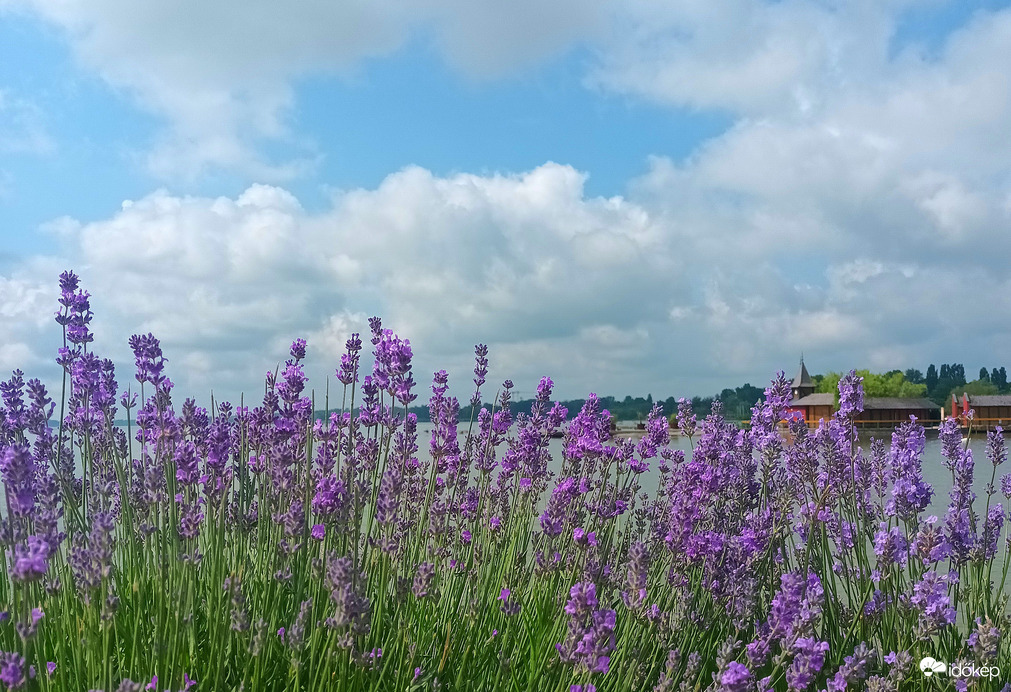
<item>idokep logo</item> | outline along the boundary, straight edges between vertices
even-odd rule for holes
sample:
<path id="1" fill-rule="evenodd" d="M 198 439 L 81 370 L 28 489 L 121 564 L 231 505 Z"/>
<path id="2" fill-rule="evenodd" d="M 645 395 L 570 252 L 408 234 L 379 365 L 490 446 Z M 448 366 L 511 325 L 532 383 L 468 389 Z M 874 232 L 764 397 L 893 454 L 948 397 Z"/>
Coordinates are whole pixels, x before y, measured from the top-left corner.
<path id="1" fill-rule="evenodd" d="M 953 678 L 984 678 L 992 680 L 1000 677 L 1000 668 L 996 666 L 978 666 L 971 662 L 958 661 L 950 665 L 930 657 L 925 657 L 920 662 L 920 669 L 926 677 L 931 677 L 936 674 L 940 675 L 946 673 Z"/>

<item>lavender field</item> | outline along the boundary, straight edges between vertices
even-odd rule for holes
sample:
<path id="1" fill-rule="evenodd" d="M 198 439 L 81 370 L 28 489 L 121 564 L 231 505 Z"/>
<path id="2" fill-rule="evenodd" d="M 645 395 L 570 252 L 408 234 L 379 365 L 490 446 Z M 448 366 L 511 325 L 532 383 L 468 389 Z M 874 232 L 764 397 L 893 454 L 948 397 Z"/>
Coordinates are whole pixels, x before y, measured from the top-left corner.
<path id="1" fill-rule="evenodd" d="M 50 392 L 18 370 L 0 386 L 0 469 L 4 486 L 2 534 L 6 568 L 0 583 L 0 680 L 9 690 L 228 691 L 290 690 L 799 691 L 976 689 L 1009 691 L 1006 504 L 1011 494 L 1003 432 L 993 431 L 976 455 L 952 421 L 942 424 L 939 443 L 947 496 L 924 480 L 925 433 L 913 420 L 897 429 L 888 444 L 858 436 L 851 420 L 862 407 L 861 379 L 851 374 L 840 382 L 838 414 L 815 431 L 793 421 L 790 445 L 779 429 L 792 393 L 782 374 L 772 381 L 745 431 L 724 421 L 719 411 L 693 412 L 685 400 L 676 413 L 681 438 L 672 441 L 666 412 L 654 407 L 642 439 L 611 439 L 610 417 L 591 394 L 580 412 L 552 403 L 552 380 L 542 378 L 531 416 L 510 414 L 511 382 L 488 384 L 488 349 L 477 345 L 472 398 L 464 403 L 448 395 L 449 374 L 435 372 L 430 388 L 431 433 L 422 440 L 409 406 L 427 389 L 414 381 L 411 345 L 373 317 L 371 334 L 351 336 L 335 372 L 344 390 L 331 397 L 329 417 L 316 420 L 301 361 L 310 345 L 299 339 L 256 407 L 220 402 L 207 411 L 174 391 L 168 359 L 153 335 L 131 336 L 136 371 L 127 378 L 92 350 L 90 296 L 67 271 L 56 321 L 66 343 L 56 356 L 65 373 L 62 392 Z"/>

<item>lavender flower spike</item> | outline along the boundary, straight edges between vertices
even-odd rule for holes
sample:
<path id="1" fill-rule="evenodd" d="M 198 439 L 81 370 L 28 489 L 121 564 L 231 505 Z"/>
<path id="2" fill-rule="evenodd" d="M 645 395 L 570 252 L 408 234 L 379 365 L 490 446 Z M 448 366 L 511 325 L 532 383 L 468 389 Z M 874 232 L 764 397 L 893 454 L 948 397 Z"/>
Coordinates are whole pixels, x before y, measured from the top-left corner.
<path id="1" fill-rule="evenodd" d="M 864 397 L 862 384 L 863 382 L 863 377 L 857 376 L 855 371 L 852 370 L 840 380 L 838 385 L 839 397 L 839 408 L 838 415 L 842 418 L 851 419 L 858 413 L 863 411 L 863 403 Z"/>

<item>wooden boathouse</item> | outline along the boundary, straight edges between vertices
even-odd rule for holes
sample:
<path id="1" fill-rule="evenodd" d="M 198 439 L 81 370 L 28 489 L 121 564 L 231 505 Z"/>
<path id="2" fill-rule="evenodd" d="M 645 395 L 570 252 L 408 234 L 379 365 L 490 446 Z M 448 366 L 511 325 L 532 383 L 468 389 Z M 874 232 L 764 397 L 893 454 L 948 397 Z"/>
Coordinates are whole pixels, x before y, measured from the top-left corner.
<path id="1" fill-rule="evenodd" d="M 801 414 L 809 427 L 815 427 L 821 418 L 829 419 L 835 410 L 835 395 L 831 393 L 815 393 L 815 385 L 805 366 L 803 357 L 801 357 L 799 369 L 791 385 L 793 396 L 788 412 Z"/>
<path id="2" fill-rule="evenodd" d="M 1011 425 L 1011 395 L 972 395 L 964 394 L 962 399 L 967 399 L 969 408 L 974 412 L 971 426 L 974 431 L 988 431 L 999 425 L 1005 428 Z"/>
<path id="3" fill-rule="evenodd" d="M 937 424 L 941 419 L 941 407 L 929 399 L 918 397 L 907 398 L 893 397 L 865 397 L 863 411 L 853 420 L 858 428 L 891 428 L 908 421 L 912 415 L 923 425 Z M 815 385 L 807 370 L 802 356 L 798 372 L 791 385 L 793 396 L 787 411 L 801 415 L 809 427 L 816 427 L 821 419 L 829 419 L 837 409 L 835 393 L 815 393 Z M 999 416 L 1011 424 L 1011 396 L 1001 397 L 976 397 L 975 399 L 1000 400 Z M 982 415 L 979 408 L 976 413 L 977 419 Z"/>
<path id="4" fill-rule="evenodd" d="M 835 410 L 835 395 L 831 393 L 812 393 L 790 402 L 789 412 L 800 413 L 809 427 L 815 427 L 821 419 L 830 419 Z"/>
<path id="5" fill-rule="evenodd" d="M 864 410 L 855 417 L 854 422 L 858 428 L 885 428 L 894 427 L 909 420 L 911 416 L 915 416 L 920 424 L 927 425 L 941 421 L 941 407 L 929 399 L 918 397 L 907 398 L 895 397 L 864 397 Z"/>

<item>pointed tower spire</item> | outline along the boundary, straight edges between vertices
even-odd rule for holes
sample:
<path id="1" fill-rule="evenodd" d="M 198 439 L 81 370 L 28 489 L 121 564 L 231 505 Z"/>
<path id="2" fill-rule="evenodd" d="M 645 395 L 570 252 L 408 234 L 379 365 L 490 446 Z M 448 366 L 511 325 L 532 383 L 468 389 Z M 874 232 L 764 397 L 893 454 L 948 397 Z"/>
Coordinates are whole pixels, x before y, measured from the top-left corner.
<path id="1" fill-rule="evenodd" d="M 799 370 L 792 383 L 792 388 L 795 400 L 814 393 L 815 385 L 806 368 L 802 354 L 801 356 Z"/>

